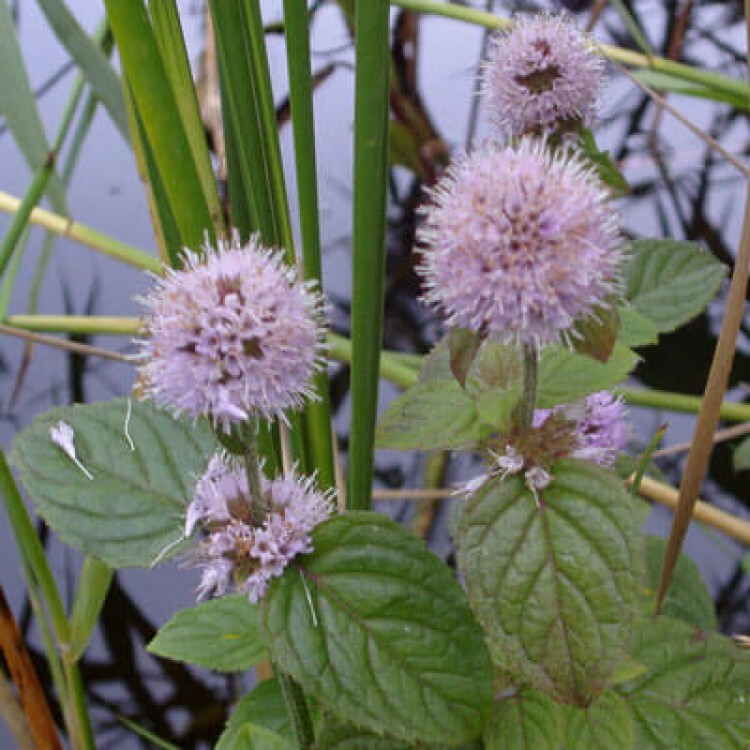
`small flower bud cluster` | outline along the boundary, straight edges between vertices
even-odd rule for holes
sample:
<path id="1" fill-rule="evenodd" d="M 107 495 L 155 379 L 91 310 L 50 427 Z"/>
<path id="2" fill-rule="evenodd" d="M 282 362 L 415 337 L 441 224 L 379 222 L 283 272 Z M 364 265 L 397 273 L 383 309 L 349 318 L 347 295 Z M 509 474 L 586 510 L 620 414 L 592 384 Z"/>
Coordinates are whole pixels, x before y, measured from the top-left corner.
<path id="1" fill-rule="evenodd" d="M 603 60 L 585 34 L 576 27 L 566 15 L 547 15 L 532 17 L 517 17 L 511 31 L 496 35 L 484 76 L 484 91 L 496 126 L 505 137 L 529 135 L 560 134 L 585 126 L 590 127 L 595 119 L 603 74 Z"/>
<path id="2" fill-rule="evenodd" d="M 266 250 L 254 239 L 243 247 L 236 235 L 231 242 L 220 242 L 216 250 L 206 247 L 204 256 L 186 251 L 183 270 L 167 270 L 164 279 L 158 279 L 154 290 L 142 302 L 147 312 L 144 338 L 140 343 L 143 362 L 139 372 L 141 390 L 159 405 L 194 418 L 205 416 L 224 431 L 252 417 L 282 417 L 285 409 L 299 407 L 311 393 L 311 378 L 321 363 L 324 335 L 323 321 L 324 304 L 321 295 L 308 284 L 298 282 L 279 251 Z"/>
<path id="3" fill-rule="evenodd" d="M 332 514 L 334 507 L 331 495 L 319 491 L 311 478 L 302 478 L 293 473 L 271 480 L 261 477 L 261 498 L 251 498 L 245 468 L 239 460 L 218 454 L 212 458 L 207 470 L 197 483 L 194 499 L 188 507 L 185 532 L 189 537 L 199 526 L 205 534 L 196 551 L 197 565 L 203 569 L 197 597 L 222 596 L 232 587 L 248 596 L 251 602 L 256 603 L 264 596 L 272 578 L 281 576 L 295 556 L 312 552 L 312 530 Z M 263 509 L 263 521 L 260 526 L 253 523 L 253 506 L 256 502 Z"/>
<path id="4" fill-rule="evenodd" d="M 532 430 L 506 436 L 496 449 L 490 449 L 491 464 L 489 472 L 466 483 L 461 489 L 462 494 L 473 494 L 491 477 L 505 478 L 522 474 L 528 488 L 536 495 L 554 480 L 551 470 L 555 461 L 568 457 L 588 460 L 608 468 L 613 466 L 618 452 L 624 448 L 628 437 L 626 410 L 622 400 L 607 391 L 600 391 L 572 404 L 563 404 L 551 409 L 535 410 Z"/>

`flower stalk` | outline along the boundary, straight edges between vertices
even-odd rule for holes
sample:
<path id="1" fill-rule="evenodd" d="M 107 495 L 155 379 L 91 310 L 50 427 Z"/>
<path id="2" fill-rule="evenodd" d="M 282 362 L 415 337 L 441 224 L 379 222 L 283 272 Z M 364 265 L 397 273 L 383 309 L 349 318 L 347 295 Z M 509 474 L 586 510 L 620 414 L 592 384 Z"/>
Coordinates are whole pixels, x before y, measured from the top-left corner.
<path id="1" fill-rule="evenodd" d="M 538 354 L 536 346 L 531 343 L 523 343 L 523 391 L 522 400 L 520 404 L 520 428 L 521 432 L 526 432 L 532 427 L 537 395 L 538 375 Z"/>

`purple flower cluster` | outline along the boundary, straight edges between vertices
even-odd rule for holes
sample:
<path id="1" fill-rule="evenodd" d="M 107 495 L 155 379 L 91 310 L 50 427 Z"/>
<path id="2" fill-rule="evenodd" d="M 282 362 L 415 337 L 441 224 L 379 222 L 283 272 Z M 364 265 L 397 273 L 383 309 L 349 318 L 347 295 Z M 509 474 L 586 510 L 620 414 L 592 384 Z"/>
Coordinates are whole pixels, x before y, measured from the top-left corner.
<path id="1" fill-rule="evenodd" d="M 296 281 L 295 272 L 284 263 L 281 252 L 263 249 L 254 238 L 243 247 L 236 236 L 231 242 L 221 242 L 216 250 L 206 247 L 204 257 L 186 250 L 183 270 L 169 270 L 143 302 L 147 315 L 145 322 L 146 335 L 140 343 L 144 363 L 139 370 L 142 392 L 160 405 L 195 418 L 205 415 L 223 429 L 254 416 L 283 416 L 284 409 L 299 407 L 305 397 L 311 396 L 310 381 L 320 363 L 324 337 L 322 296 L 309 285 Z"/>
<path id="2" fill-rule="evenodd" d="M 199 598 L 223 595 L 232 585 L 255 603 L 264 597 L 271 578 L 281 576 L 293 558 L 312 551 L 311 533 L 316 526 L 331 516 L 334 508 L 331 496 L 316 489 L 313 479 L 300 477 L 293 473 L 271 480 L 261 477 L 262 498 L 250 498 L 247 478 L 243 465 L 237 460 L 217 453 L 211 460 L 207 470 L 198 482 L 194 499 L 187 509 L 186 535 L 191 535 L 199 525 L 206 531 L 197 551 L 197 564 L 204 570 L 198 589 Z M 261 526 L 253 526 L 251 508 L 253 502 L 260 502 L 264 510 L 264 520 Z"/>
<path id="3" fill-rule="evenodd" d="M 588 460 L 605 467 L 613 467 L 618 452 L 625 447 L 628 437 L 627 415 L 623 401 L 607 391 L 600 391 L 574 403 L 559 405 L 552 409 L 537 409 L 534 414 L 533 424 L 530 430 L 505 437 L 498 449 L 489 451 L 491 463 L 489 472 L 470 481 L 461 488 L 461 494 L 473 494 L 491 477 L 502 478 L 522 474 L 527 486 L 534 494 L 548 486 L 555 479 L 550 470 L 556 460 L 568 457 Z"/>
<path id="4" fill-rule="evenodd" d="M 620 259 L 617 224 L 605 190 L 590 167 L 570 153 L 551 153 L 544 141 L 525 140 L 516 148 L 484 148 L 453 165 L 435 189 L 418 236 L 424 253 L 420 270 L 425 280 L 425 301 L 445 315 L 449 324 L 482 332 L 500 341 L 522 341 L 539 345 L 560 342 L 576 321 L 592 313 L 595 308 L 605 304 L 618 287 L 617 272 Z"/>
<path id="5" fill-rule="evenodd" d="M 484 88 L 493 118 L 499 130 L 506 137 L 564 131 L 584 125 L 589 127 L 595 118 L 603 74 L 603 61 L 586 35 L 563 14 L 555 16 L 519 17 L 510 32 L 495 37 L 490 60 L 484 71 Z"/>
<path id="6" fill-rule="evenodd" d="M 572 404 L 560 405 L 551 410 L 537 409 L 534 416 L 534 427 L 541 428 L 554 415 L 562 418 L 569 424 L 573 442 L 569 450 L 569 456 L 586 459 L 606 467 L 613 466 L 618 452 L 625 447 L 629 434 L 626 408 L 622 399 L 607 391 L 600 391 Z"/>

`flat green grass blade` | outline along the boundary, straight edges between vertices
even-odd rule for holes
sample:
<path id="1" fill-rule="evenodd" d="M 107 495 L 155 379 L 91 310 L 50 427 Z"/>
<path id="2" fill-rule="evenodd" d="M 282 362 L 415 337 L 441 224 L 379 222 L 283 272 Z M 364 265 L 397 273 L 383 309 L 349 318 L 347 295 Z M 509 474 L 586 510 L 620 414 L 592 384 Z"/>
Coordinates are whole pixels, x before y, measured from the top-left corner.
<path id="1" fill-rule="evenodd" d="M 39 202 L 51 178 L 55 175 L 56 157 L 61 149 L 71 127 L 77 108 L 82 97 L 85 84 L 83 75 L 79 73 L 76 77 L 54 142 L 48 157 L 43 164 L 37 171 L 13 219 L 0 248 L 0 277 L 2 277 L 16 249 L 17 244 L 28 228 L 31 214 Z M 98 35 L 102 35 L 101 30 Z"/>
<path id="2" fill-rule="evenodd" d="M 229 120 L 229 127 L 236 150 L 236 164 L 239 168 L 249 214 L 265 245 L 286 248 L 288 262 L 294 265 L 293 243 L 279 143 L 275 109 L 271 87 L 262 22 L 256 0 L 211 0 L 210 7 L 216 38 L 216 46 L 225 105 L 224 118 Z"/>
<path id="3" fill-rule="evenodd" d="M 31 88 L 18 41 L 11 11 L 7 0 L 0 0 L 0 93 L 0 111 L 29 168 L 35 172 L 43 166 L 49 157 L 50 149 Z M 46 191 L 56 212 L 67 213 L 67 207 L 64 189 L 59 179 L 54 175 L 50 178 Z"/>
<path id="4" fill-rule="evenodd" d="M 139 174 L 144 186 L 161 259 L 164 264 L 176 267 L 180 265 L 179 254 L 182 247 L 180 232 L 170 205 L 169 200 L 150 145 L 147 137 L 142 119 L 137 111 L 130 87 L 125 76 L 125 92 L 134 153 Z"/>
<path id="5" fill-rule="evenodd" d="M 205 198 L 215 227 L 221 232 L 223 225 L 223 216 L 207 143 L 206 137 L 179 16 L 175 0 L 151 0 L 149 5 L 156 37 L 172 87 L 202 186 Z"/>
<path id="6" fill-rule="evenodd" d="M 133 94 L 137 112 L 143 122 L 143 129 L 152 150 L 155 164 L 163 181 L 164 189 L 184 246 L 196 250 L 203 244 L 206 233 L 211 240 L 215 238 L 211 214 L 206 201 L 200 177 L 168 74 L 143 0 L 105 0 L 109 20 L 118 46 L 123 67 Z"/>
<path id="7" fill-rule="evenodd" d="M 76 19 L 62 0 L 36 0 L 56 35 L 58 40 L 70 55 L 85 77 L 92 90 L 103 105 L 124 139 L 129 142 L 128 121 L 119 77 L 100 48 L 79 25 Z"/>
<path id="8" fill-rule="evenodd" d="M 306 0 L 285 0 L 284 4 L 287 56 L 289 71 L 291 112 L 293 126 L 303 260 L 304 278 L 317 280 L 322 287 L 322 277 L 317 177 L 309 32 L 309 18 Z M 310 458 L 318 471 L 318 479 L 321 486 L 328 489 L 335 485 L 332 430 L 328 377 L 326 371 L 316 374 L 314 388 L 320 400 L 309 404 L 306 413 L 306 435 Z"/>
<path id="9" fill-rule="evenodd" d="M 210 6 L 215 35 L 223 98 L 228 158 L 230 195 L 234 206 L 239 207 L 245 220 L 250 219 L 265 246 L 285 248 L 287 262 L 294 266 L 296 261 L 278 133 L 278 127 L 268 64 L 262 18 L 257 0 L 211 0 Z M 311 468 L 306 461 L 303 420 L 297 414 L 288 414 L 292 452 L 304 472 Z"/>
<path id="10" fill-rule="evenodd" d="M 349 455 L 348 504 L 351 509 L 367 509 L 370 505 L 373 465 L 373 452 L 377 405 L 379 361 L 381 345 L 385 263 L 388 151 L 389 145 L 389 3 L 385 0 L 367 0 L 356 5 L 356 92 L 355 117 L 352 331 L 353 356 L 351 389 L 352 413 Z"/>

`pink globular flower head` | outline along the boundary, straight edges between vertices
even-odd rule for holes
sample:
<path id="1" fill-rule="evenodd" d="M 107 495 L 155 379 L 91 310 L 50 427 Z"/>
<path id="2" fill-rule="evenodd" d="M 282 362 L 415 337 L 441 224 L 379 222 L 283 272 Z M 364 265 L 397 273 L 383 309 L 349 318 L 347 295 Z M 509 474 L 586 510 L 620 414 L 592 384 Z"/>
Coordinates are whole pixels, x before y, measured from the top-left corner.
<path id="1" fill-rule="evenodd" d="M 605 305 L 618 288 L 619 242 L 616 218 L 609 204 L 607 192 L 592 170 L 571 153 L 552 153 L 543 142 L 526 139 L 515 148 L 484 147 L 451 167 L 432 193 L 432 204 L 424 209 L 425 219 L 418 236 L 424 250 L 420 269 L 425 281 L 425 301 L 446 316 L 448 324 L 464 327 L 503 342 L 524 342 L 539 345 L 563 341 L 574 323 Z"/>
<path id="2" fill-rule="evenodd" d="M 203 571 L 197 597 L 220 596 L 232 587 L 245 594 L 254 604 L 263 597 L 272 578 L 281 576 L 294 557 L 312 552 L 312 530 L 332 514 L 334 508 L 332 496 L 317 489 L 313 479 L 299 477 L 294 472 L 271 480 L 261 476 L 261 498 L 251 498 L 244 466 L 239 460 L 216 453 L 197 485 L 194 498 L 187 510 L 186 535 L 191 535 L 198 526 L 205 532 L 194 555 Z M 253 525 L 251 503 L 260 502 L 265 511 L 262 525 Z"/>
<path id="3" fill-rule="evenodd" d="M 236 234 L 230 242 L 220 242 L 216 250 L 206 246 L 204 256 L 185 250 L 183 270 L 168 269 L 143 302 L 146 311 L 145 336 L 140 342 L 143 363 L 138 374 L 143 394 L 177 414 L 185 413 L 191 417 L 206 416 L 226 431 L 231 425 L 255 416 L 282 416 L 285 409 L 299 407 L 305 397 L 311 396 L 311 378 L 321 362 L 324 334 L 322 297 L 311 285 L 297 281 L 294 271 L 285 264 L 281 252 L 263 248 L 254 238 L 243 247 Z"/>
<path id="4" fill-rule="evenodd" d="M 511 31 L 496 36 L 489 61 L 484 70 L 484 91 L 493 117 L 500 131 L 507 137 L 565 131 L 578 126 L 591 126 L 595 118 L 603 74 L 603 59 L 595 51 L 588 37 L 574 25 L 568 16 L 543 14 L 535 17 L 519 17 Z"/>

